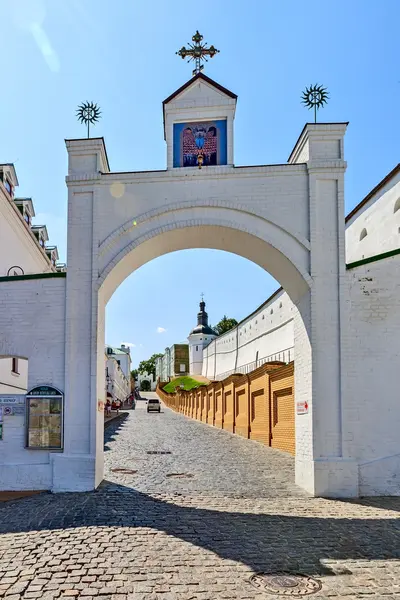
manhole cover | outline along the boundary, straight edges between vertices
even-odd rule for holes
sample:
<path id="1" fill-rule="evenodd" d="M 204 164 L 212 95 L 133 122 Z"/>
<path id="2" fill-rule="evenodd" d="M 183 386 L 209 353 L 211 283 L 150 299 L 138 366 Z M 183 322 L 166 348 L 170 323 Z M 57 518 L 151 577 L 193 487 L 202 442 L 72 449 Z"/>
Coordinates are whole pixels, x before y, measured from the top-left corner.
<path id="1" fill-rule="evenodd" d="M 170 473 L 166 475 L 166 477 L 171 478 L 193 478 L 193 475 L 188 473 Z"/>
<path id="2" fill-rule="evenodd" d="M 133 470 L 128 468 L 124 468 L 120 467 L 122 468 L 112 468 L 111 471 L 117 473 L 133 474 L 137 473 L 137 470 Z"/>
<path id="3" fill-rule="evenodd" d="M 164 455 L 171 454 L 171 451 L 147 451 L 147 454 L 156 455 Z"/>
<path id="4" fill-rule="evenodd" d="M 250 583 L 259 590 L 271 594 L 287 596 L 306 596 L 320 591 L 322 586 L 319 581 L 305 575 L 280 572 L 278 573 L 260 573 L 253 575 L 250 579 Z"/>

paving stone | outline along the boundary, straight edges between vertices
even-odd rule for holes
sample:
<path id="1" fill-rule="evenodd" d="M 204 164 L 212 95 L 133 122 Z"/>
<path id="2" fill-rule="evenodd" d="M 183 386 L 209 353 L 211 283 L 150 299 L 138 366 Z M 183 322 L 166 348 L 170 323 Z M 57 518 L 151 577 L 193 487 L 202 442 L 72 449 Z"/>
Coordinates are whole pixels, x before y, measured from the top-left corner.
<path id="1" fill-rule="evenodd" d="M 400 598 L 400 498 L 373 498 L 348 502 L 310 498 L 293 484 L 294 462 L 292 457 L 189 419 L 166 409 L 159 415 L 148 415 L 139 401 L 137 410 L 131 412 L 126 420 L 107 428 L 105 436 L 106 480 L 97 492 L 82 494 L 43 494 L 0 505 L 0 596 L 25 600 L 52 600 L 59 597 L 82 597 L 86 600 L 265 600 L 274 597 L 260 594 L 249 582 L 251 574 L 258 571 L 287 570 L 309 574 L 322 581 L 322 590 L 314 598 L 320 599 Z M 168 473 L 191 473 L 192 479 L 167 478 Z M 112 472 L 116 466 L 138 471 L 135 475 Z M 172 452 L 165 455 L 148 455 L 147 451 L 160 449 Z"/>

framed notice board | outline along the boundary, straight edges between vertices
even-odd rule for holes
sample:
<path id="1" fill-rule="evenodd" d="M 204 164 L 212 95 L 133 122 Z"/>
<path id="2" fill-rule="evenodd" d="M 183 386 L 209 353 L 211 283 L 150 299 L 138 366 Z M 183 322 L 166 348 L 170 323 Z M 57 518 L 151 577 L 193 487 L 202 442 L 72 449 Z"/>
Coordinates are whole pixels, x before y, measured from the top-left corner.
<path id="1" fill-rule="evenodd" d="M 30 449 L 63 450 L 63 429 L 64 407 L 64 394 L 54 387 L 42 385 L 30 390 L 26 396 L 26 409 L 27 413 L 26 422 L 26 447 Z"/>

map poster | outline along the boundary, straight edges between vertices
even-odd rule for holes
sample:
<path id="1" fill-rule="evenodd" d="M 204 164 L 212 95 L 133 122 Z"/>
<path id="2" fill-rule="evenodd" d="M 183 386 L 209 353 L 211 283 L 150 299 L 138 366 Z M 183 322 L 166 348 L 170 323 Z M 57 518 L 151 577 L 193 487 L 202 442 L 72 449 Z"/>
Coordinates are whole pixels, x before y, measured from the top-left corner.
<path id="1" fill-rule="evenodd" d="M 31 449 L 46 449 L 61 450 L 63 446 L 63 394 L 54 388 L 47 386 L 41 386 L 30 391 L 27 395 L 27 447 Z"/>

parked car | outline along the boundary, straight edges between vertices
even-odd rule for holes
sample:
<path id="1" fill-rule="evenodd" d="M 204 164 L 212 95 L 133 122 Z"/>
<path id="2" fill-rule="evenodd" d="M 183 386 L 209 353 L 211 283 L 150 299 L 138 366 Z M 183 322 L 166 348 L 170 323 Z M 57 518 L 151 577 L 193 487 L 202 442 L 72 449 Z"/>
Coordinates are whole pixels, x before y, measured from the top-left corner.
<path id="1" fill-rule="evenodd" d="M 147 412 L 153 411 L 160 412 L 161 412 L 161 405 L 159 399 L 153 398 L 147 400 Z"/>

